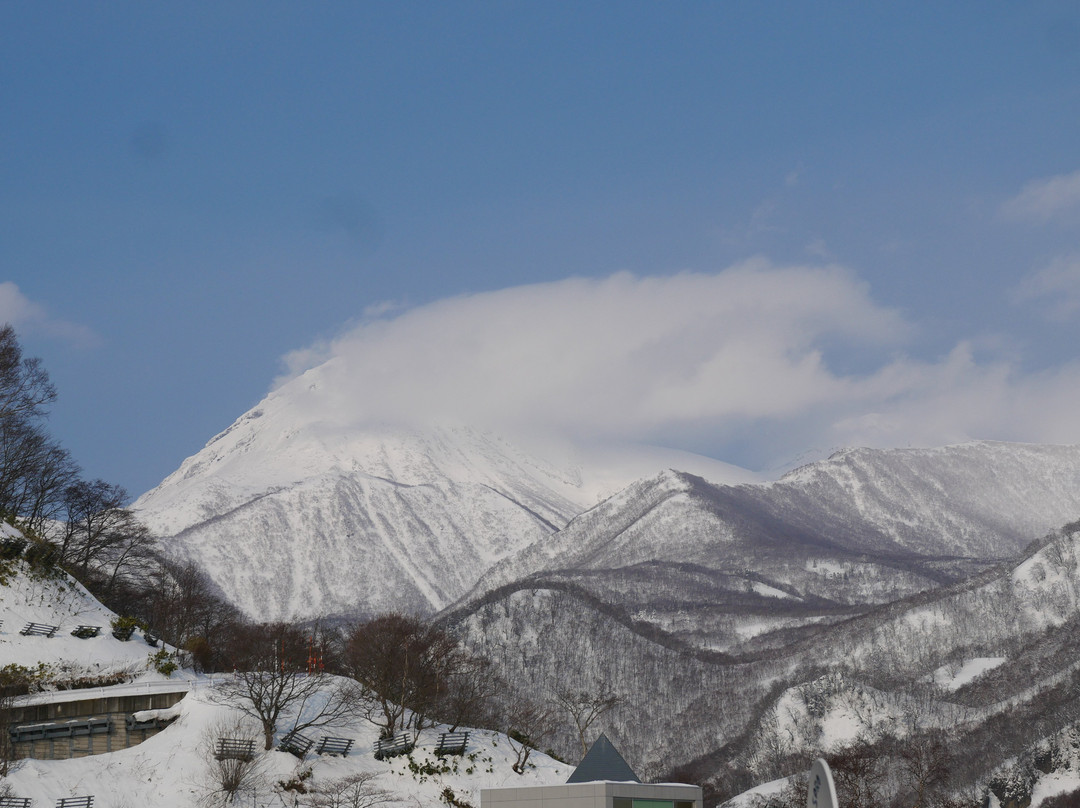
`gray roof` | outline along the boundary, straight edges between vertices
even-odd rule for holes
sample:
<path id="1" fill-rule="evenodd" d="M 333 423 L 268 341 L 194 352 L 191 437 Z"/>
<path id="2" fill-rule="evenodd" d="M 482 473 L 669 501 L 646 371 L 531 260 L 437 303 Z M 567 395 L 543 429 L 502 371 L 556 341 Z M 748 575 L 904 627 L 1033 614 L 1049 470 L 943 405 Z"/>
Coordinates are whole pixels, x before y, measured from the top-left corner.
<path id="1" fill-rule="evenodd" d="M 640 780 L 612 744 L 605 734 L 601 734 L 588 751 L 578 766 L 568 779 L 566 783 L 577 783 L 598 781 L 641 782 Z"/>

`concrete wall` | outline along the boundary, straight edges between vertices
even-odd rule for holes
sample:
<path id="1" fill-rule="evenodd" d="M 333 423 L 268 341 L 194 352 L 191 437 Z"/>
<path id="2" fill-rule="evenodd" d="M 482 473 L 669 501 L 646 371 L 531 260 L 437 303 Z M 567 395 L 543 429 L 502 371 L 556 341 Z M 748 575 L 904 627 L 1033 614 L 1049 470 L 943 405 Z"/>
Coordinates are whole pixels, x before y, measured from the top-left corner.
<path id="1" fill-rule="evenodd" d="M 677 784 L 645 784 L 601 781 L 597 782 L 514 788 L 481 789 L 481 808 L 611 808 L 613 797 L 645 799 L 694 801 L 696 808 L 702 808 L 702 789 L 696 786 Z"/>
<path id="2" fill-rule="evenodd" d="M 187 694 L 186 690 L 181 692 L 145 694 L 94 698 L 85 700 L 61 701 L 16 707 L 11 710 L 8 726 L 13 728 L 24 725 L 58 722 L 87 718 L 104 718 L 109 720 L 110 731 L 89 735 L 44 739 L 18 743 L 13 747 L 17 758 L 64 759 L 104 753 L 134 746 L 159 732 L 161 728 L 136 729 L 129 732 L 126 723 L 127 717 L 136 711 L 167 708 L 176 704 Z"/>

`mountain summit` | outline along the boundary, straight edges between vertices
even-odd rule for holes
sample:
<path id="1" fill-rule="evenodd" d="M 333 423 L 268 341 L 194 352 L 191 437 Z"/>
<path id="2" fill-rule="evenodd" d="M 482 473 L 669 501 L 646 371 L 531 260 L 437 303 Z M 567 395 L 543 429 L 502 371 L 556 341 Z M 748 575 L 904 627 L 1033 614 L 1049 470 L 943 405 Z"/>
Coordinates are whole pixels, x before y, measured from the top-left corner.
<path id="1" fill-rule="evenodd" d="M 489 432 L 456 425 L 433 425 L 420 428 L 366 421 L 359 403 L 342 400 L 323 366 L 316 367 L 271 393 L 133 506 L 162 540 L 170 555 L 202 566 L 227 597 L 251 616 L 274 619 L 395 610 L 432 613 L 461 597 L 489 567 L 510 554 L 563 528 L 572 517 L 639 477 L 674 464 L 729 483 L 756 479 L 750 472 L 699 456 L 649 447 L 582 451 L 559 442 L 513 442 Z"/>

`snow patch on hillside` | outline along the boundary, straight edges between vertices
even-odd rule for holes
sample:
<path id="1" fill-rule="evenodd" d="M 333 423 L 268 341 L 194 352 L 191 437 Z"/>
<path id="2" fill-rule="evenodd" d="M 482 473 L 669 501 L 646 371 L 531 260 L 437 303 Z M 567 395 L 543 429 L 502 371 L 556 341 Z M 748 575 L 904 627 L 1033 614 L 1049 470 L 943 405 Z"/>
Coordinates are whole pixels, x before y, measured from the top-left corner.
<path id="1" fill-rule="evenodd" d="M 121 675 L 142 681 L 153 681 L 163 679 L 148 663 L 148 656 L 158 649 L 149 647 L 137 631 L 129 641 L 123 642 L 111 636 L 110 622 L 116 615 L 101 604 L 82 586 L 67 576 L 44 578 L 29 574 L 23 561 L 13 562 L 14 574 L 8 577 L 6 585 L 0 585 L 0 667 L 14 663 L 29 668 L 46 665 L 63 678 L 106 677 Z M 30 622 L 59 627 L 54 637 L 24 636 L 19 632 Z M 70 634 L 79 624 L 101 627 L 99 636 L 84 640 Z"/>
<path id="2" fill-rule="evenodd" d="M 982 657 L 968 660 L 961 666 L 945 665 L 935 670 L 933 674 L 933 682 L 947 691 L 954 691 L 970 683 L 980 676 L 1006 662 L 1007 657 Z"/>

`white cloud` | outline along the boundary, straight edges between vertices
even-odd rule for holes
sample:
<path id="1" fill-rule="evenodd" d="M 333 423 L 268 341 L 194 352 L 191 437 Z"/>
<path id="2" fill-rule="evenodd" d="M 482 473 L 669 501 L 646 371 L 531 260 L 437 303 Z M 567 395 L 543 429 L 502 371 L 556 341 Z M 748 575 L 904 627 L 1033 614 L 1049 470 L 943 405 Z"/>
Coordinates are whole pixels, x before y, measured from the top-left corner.
<path id="1" fill-rule="evenodd" d="M 1001 212 L 1007 219 L 1043 222 L 1048 221 L 1064 213 L 1080 209 L 1080 170 L 1069 174 L 1059 175 L 1029 182 L 1017 196 L 1007 201 L 1002 205 Z"/>
<path id="2" fill-rule="evenodd" d="M 898 354 L 915 330 L 896 311 L 874 303 L 865 284 L 842 267 L 776 267 L 757 259 L 716 274 L 685 273 L 667 277 L 637 277 L 623 272 L 604 279 L 573 279 L 447 299 L 390 316 L 365 320 L 332 342 L 290 355 L 292 376 L 322 361 L 302 383 L 317 391 L 319 418 L 350 423 L 455 421 L 506 431 L 536 430 L 578 438 L 666 442 L 674 438 L 681 448 L 702 448 L 724 460 L 724 445 L 759 445 L 759 455 L 825 445 L 934 445 L 977 438 L 1080 442 L 1073 404 L 1080 392 L 1080 366 L 1038 376 L 1023 376 L 1008 356 L 983 358 L 966 342 L 936 361 L 920 361 Z M 833 368 L 853 350 L 870 363 L 869 372 L 841 375 Z"/>
<path id="3" fill-rule="evenodd" d="M 1046 267 L 1025 277 L 1013 291 L 1013 298 L 1016 302 L 1045 301 L 1049 306 L 1048 313 L 1052 319 L 1065 320 L 1080 311 L 1080 253 L 1056 258 Z"/>
<path id="4" fill-rule="evenodd" d="M 68 341 L 83 347 L 95 346 L 99 341 L 97 335 L 87 327 L 61 320 L 51 317 L 43 307 L 27 298 L 12 281 L 0 282 L 0 322 L 12 325 L 18 332 L 29 331 Z"/>

